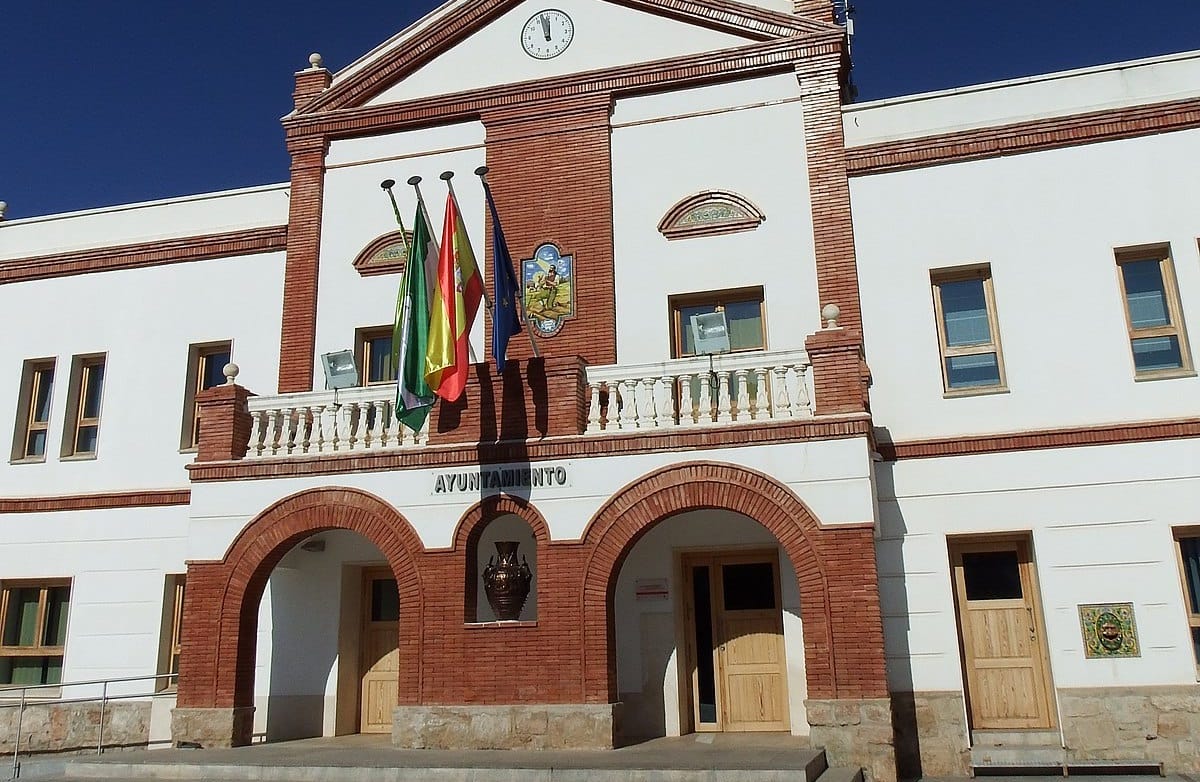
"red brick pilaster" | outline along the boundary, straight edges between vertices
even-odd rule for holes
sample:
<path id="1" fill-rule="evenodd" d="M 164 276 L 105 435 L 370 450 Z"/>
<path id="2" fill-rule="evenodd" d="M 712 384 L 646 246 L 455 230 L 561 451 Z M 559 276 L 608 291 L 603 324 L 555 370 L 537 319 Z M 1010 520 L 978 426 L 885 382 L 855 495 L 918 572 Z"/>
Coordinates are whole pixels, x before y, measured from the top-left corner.
<path id="1" fill-rule="evenodd" d="M 804 115 L 805 140 L 808 165 L 818 289 L 821 303 L 836 302 L 841 309 L 841 324 L 849 329 L 862 329 L 851 208 L 845 154 L 841 107 L 844 54 L 839 52 L 807 58 L 796 66 Z"/>
<path id="2" fill-rule="evenodd" d="M 299 111 L 330 86 L 332 78 L 330 72 L 321 65 L 320 55 L 315 54 L 310 57 L 312 67 L 295 73 L 295 84 L 293 96 L 295 109 Z"/>
<path id="3" fill-rule="evenodd" d="M 197 462 L 238 460 L 246 456 L 252 421 L 247 409 L 247 401 L 251 393 L 246 389 L 236 384 L 225 384 L 202 391 L 197 396 L 200 419 L 200 433 L 197 455 Z"/>
<path id="4" fill-rule="evenodd" d="M 562 253 L 574 255 L 575 314 L 554 337 L 537 338 L 541 355 L 582 356 L 590 364 L 613 364 L 616 360 L 614 268 L 614 239 L 612 218 L 611 95 L 603 93 L 555 101 L 551 113 L 541 101 L 484 112 L 482 119 L 487 131 L 487 163 L 491 170 L 489 180 L 503 224 L 506 240 L 515 262 L 529 258 L 541 243 L 554 242 Z M 517 336 L 509 346 L 509 357 L 524 358 L 533 355 L 527 340 Z M 488 223 L 488 258 L 492 257 L 490 219 Z M 490 321 L 485 325 L 490 339 Z"/>
<path id="5" fill-rule="evenodd" d="M 323 137 L 300 137 L 289 139 L 288 146 L 292 160 L 288 231 L 283 300 L 278 390 L 281 394 L 313 390 L 317 294 L 325 154 L 328 140 Z"/>
<path id="6" fill-rule="evenodd" d="M 843 328 L 826 328 L 809 336 L 806 341 L 806 348 L 812 367 L 814 391 L 814 414 L 821 415 L 861 412 L 867 411 L 866 374 L 861 333 Z"/>

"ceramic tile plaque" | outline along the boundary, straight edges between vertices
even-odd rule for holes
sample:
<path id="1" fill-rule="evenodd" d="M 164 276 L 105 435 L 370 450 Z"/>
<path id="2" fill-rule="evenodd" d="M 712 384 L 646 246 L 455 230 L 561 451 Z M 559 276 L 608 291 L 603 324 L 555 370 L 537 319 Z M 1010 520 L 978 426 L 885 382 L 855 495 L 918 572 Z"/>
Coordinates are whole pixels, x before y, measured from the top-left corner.
<path id="1" fill-rule="evenodd" d="M 1140 648 L 1137 636 L 1132 603 L 1114 603 L 1112 604 L 1099 604 L 1079 605 L 1080 624 L 1084 643 L 1085 658 L 1141 657 Z"/>

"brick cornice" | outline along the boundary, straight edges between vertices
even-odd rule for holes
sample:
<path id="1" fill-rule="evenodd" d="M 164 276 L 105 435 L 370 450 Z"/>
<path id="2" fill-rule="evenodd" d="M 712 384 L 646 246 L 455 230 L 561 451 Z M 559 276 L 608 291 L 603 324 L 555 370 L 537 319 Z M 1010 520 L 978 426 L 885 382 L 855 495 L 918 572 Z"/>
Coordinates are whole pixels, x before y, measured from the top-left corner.
<path id="1" fill-rule="evenodd" d="M 186 505 L 190 503 L 191 489 L 164 489 L 139 491 L 33 497 L 0 498 L 0 514 L 49 512 Z"/>
<path id="2" fill-rule="evenodd" d="M 398 130 L 410 127 L 476 120 L 485 111 L 534 102 L 558 101 L 577 96 L 601 93 L 624 95 L 652 91 L 667 83 L 679 87 L 776 72 L 790 72 L 798 60 L 842 52 L 842 36 L 837 32 L 774 40 L 719 51 L 578 73 L 557 77 L 490 87 L 396 103 L 326 111 L 321 113 L 290 116 L 282 120 L 289 137 L 316 137 L 341 138 Z"/>
<path id="3" fill-rule="evenodd" d="M 894 443 L 878 441 L 877 449 L 885 461 L 1059 448 L 1120 444 L 1200 437 L 1200 418 L 1185 418 L 1158 421 L 1136 422 L 1097 426 L 998 433 L 976 436 L 903 441 Z"/>
<path id="4" fill-rule="evenodd" d="M 284 250 L 287 239 L 287 226 L 270 226 L 229 232 L 167 239 L 148 242 L 65 252 L 0 261 L 0 284 L 5 284 L 84 274 L 141 268 L 177 263 L 201 261 L 224 257 L 256 254 Z"/>
<path id="5" fill-rule="evenodd" d="M 345 79 L 335 84 L 295 113 L 300 116 L 359 106 L 462 41 L 495 18 L 518 4 L 518 0 L 468 0 L 377 60 Z M 775 12 L 725 0 L 614 0 L 624 6 L 756 40 L 805 35 L 842 35 L 843 31 L 835 25 L 808 18 Z"/>
<path id="6" fill-rule="evenodd" d="M 486 463 L 499 463 L 630 455 L 668 451 L 735 448 L 756 445 L 869 437 L 871 433 L 870 418 L 865 413 L 777 423 L 760 423 L 745 427 L 730 427 L 668 431 L 661 434 L 646 430 L 614 435 L 586 435 L 552 438 L 543 441 L 485 444 L 472 443 L 398 450 L 393 452 L 367 455 L 340 454 L 191 464 L 187 466 L 192 482 L 247 480 L 384 471 L 446 468 Z"/>
<path id="7" fill-rule="evenodd" d="M 846 149 L 847 168 L 851 177 L 1039 151 L 1099 142 L 1118 140 L 1200 127 L 1200 98 L 1189 99 L 1098 111 L 867 145 Z"/>

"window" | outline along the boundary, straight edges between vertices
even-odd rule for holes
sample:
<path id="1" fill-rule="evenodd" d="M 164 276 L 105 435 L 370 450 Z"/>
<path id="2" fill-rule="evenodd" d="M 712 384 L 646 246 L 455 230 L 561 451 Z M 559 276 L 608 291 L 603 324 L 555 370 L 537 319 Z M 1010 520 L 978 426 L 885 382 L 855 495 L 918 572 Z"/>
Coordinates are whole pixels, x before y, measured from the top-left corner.
<path id="1" fill-rule="evenodd" d="M 947 396 L 972 394 L 1006 389 L 990 266 L 931 272 L 931 277 L 945 391 Z"/>
<path id="2" fill-rule="evenodd" d="M 395 382 L 397 378 L 394 369 L 392 350 L 393 344 L 393 326 L 381 326 L 365 329 L 359 329 L 356 333 L 356 355 L 359 367 L 360 385 L 371 385 Z"/>
<path id="3" fill-rule="evenodd" d="M 158 673 L 178 675 L 181 649 L 181 637 L 186 576 L 182 574 L 171 574 L 166 577 L 163 602 L 163 612 L 160 636 L 161 641 L 159 658 Z M 157 689 L 175 688 L 176 680 L 165 677 L 157 680 Z"/>
<path id="4" fill-rule="evenodd" d="M 1117 251 L 1116 255 L 1136 378 L 1152 378 L 1190 373 L 1191 367 L 1181 313 L 1180 301 L 1168 247 L 1156 247 L 1147 249 Z"/>
<path id="5" fill-rule="evenodd" d="M 54 685 L 60 684 L 66 633 L 70 591 L 69 581 L 37 582 L 10 581 L 4 583 L 0 603 L 0 684 L 25 685 Z"/>
<path id="6" fill-rule="evenodd" d="M 18 411 L 11 457 L 13 461 L 43 461 L 45 457 L 52 397 L 55 363 L 54 359 L 27 360 L 23 367 L 20 391 L 18 397 Z"/>
<path id="7" fill-rule="evenodd" d="M 673 356 L 678 358 L 696 355 L 695 348 L 695 336 L 692 331 L 691 316 L 723 312 L 726 318 L 731 352 L 740 352 L 766 349 L 762 287 L 727 291 L 675 296 L 670 299 L 672 326 Z"/>
<path id="8" fill-rule="evenodd" d="M 200 416 L 197 399 L 199 392 L 227 382 L 222 370 L 231 360 L 232 343 L 227 341 L 192 345 L 189 349 L 183 424 L 180 449 L 187 450 L 196 448 L 199 441 Z"/>
<path id="9" fill-rule="evenodd" d="M 101 402 L 106 357 L 100 356 L 75 356 L 72 361 L 68 395 L 67 424 L 64 429 L 61 453 L 63 457 L 82 456 L 95 456 L 97 449 Z"/>
<path id="10" fill-rule="evenodd" d="M 1198 671 L 1200 673 L 1200 529 L 1193 528 L 1185 530 L 1176 530 L 1177 550 L 1185 599 L 1185 607 L 1188 617 L 1191 638 Z"/>

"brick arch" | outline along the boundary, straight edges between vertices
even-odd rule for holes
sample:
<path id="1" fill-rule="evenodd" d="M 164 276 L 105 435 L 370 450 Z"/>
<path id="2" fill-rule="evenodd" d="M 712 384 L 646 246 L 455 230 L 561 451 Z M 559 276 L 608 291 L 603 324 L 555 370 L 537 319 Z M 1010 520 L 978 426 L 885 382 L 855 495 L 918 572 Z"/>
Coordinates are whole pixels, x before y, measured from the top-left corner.
<path id="1" fill-rule="evenodd" d="M 259 601 L 271 572 L 285 554 L 306 537 L 325 530 L 342 529 L 358 533 L 379 547 L 397 579 L 400 603 L 400 670 L 398 698 L 401 704 L 419 702 L 421 661 L 422 589 L 417 566 L 424 549 L 416 532 L 396 509 L 374 495 L 351 488 L 323 488 L 303 492 L 284 498 L 261 513 L 237 535 L 221 561 L 189 563 L 184 632 L 178 699 L 180 708 L 243 708 L 252 706 Z M 249 742 L 248 725 L 234 739 L 234 744 Z"/>
<path id="2" fill-rule="evenodd" d="M 588 702 L 616 701 L 615 630 L 612 609 L 616 580 L 626 556 L 643 535 L 664 519 L 690 510 L 721 509 L 744 514 L 772 532 L 792 562 L 800 593 L 809 698 L 866 698 L 887 696 L 882 628 L 871 523 L 823 527 L 808 507 L 786 486 L 764 474 L 744 467 L 716 462 L 691 462 L 662 468 L 627 485 L 604 504 L 588 523 L 583 542 L 592 551 L 585 567 L 581 611 L 584 621 L 583 695 Z"/>
<path id="3" fill-rule="evenodd" d="M 519 516 L 532 530 L 536 545 L 535 558 L 539 574 L 539 583 L 544 581 L 544 567 L 550 558 L 545 554 L 550 541 L 549 526 L 540 511 L 531 502 L 506 494 L 499 494 L 485 498 L 467 510 L 460 519 L 453 538 L 452 550 L 461 553 L 464 621 L 472 621 L 477 612 L 477 579 L 479 575 L 474 555 L 483 532 L 490 522 L 502 515 L 511 514 Z M 531 594 L 530 598 L 535 599 L 537 595 Z"/>

